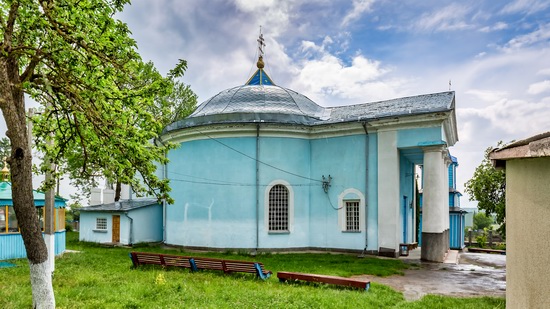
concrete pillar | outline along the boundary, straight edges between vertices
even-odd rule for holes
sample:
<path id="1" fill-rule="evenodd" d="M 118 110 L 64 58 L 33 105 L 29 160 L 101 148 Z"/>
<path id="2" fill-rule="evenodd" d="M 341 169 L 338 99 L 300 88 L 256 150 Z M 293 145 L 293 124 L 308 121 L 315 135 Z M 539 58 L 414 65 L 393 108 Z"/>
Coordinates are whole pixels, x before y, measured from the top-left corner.
<path id="1" fill-rule="evenodd" d="M 401 205 L 399 179 L 399 154 L 397 148 L 397 131 L 378 131 L 378 224 L 379 230 L 378 235 L 379 253 L 380 255 L 397 257 L 399 254 L 400 232 L 399 209 Z"/>
<path id="2" fill-rule="evenodd" d="M 436 262 L 443 262 L 446 253 L 448 249 L 448 235 L 446 235 L 446 222 L 445 217 L 448 217 L 448 180 L 443 182 L 445 175 L 445 168 L 444 155 L 442 147 L 429 147 L 424 150 L 424 161 L 423 174 L 424 178 L 423 197 L 422 236 L 421 259 Z"/>
<path id="3" fill-rule="evenodd" d="M 447 151 L 444 151 L 444 181 L 446 193 L 444 195 L 443 205 L 445 205 L 445 210 L 443 214 L 443 218 L 445 223 L 445 230 L 444 230 L 446 242 L 446 248 L 450 248 L 450 216 L 449 209 L 450 211 L 449 204 L 449 190 L 450 186 L 449 177 L 449 167 L 452 162 Z"/>

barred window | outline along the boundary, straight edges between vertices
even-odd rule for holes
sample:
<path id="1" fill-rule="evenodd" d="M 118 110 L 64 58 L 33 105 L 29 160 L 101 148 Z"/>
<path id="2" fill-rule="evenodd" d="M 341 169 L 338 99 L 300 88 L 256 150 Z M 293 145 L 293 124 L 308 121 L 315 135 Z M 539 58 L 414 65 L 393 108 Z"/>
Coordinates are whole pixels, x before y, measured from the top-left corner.
<path id="1" fill-rule="evenodd" d="M 96 229 L 99 230 L 107 230 L 107 219 L 105 218 L 96 218 Z"/>
<path id="2" fill-rule="evenodd" d="M 359 205 L 360 205 L 359 201 L 345 201 L 345 230 L 348 231 L 359 231 L 360 229 L 360 210 Z"/>
<path id="3" fill-rule="evenodd" d="M 269 231 L 289 231 L 289 193 L 287 188 L 283 185 L 278 184 L 272 187 L 269 193 L 269 210 L 268 225 Z"/>

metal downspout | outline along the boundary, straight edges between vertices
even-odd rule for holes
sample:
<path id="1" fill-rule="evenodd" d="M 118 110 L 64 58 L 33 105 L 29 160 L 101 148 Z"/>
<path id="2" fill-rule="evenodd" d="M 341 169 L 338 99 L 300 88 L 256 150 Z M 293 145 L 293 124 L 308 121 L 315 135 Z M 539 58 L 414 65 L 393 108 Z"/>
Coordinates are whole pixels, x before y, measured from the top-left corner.
<path id="1" fill-rule="evenodd" d="M 128 212 L 124 212 L 124 215 L 130 220 L 129 237 L 129 244 L 130 246 L 133 245 L 133 218 L 131 218 L 128 214 Z"/>
<path id="2" fill-rule="evenodd" d="M 369 180 L 368 182 L 369 176 L 369 137 L 367 127 L 367 122 L 363 122 L 362 125 L 364 129 L 366 135 L 365 136 L 365 156 L 366 160 L 365 173 L 365 247 L 363 251 L 363 255 L 367 252 L 368 242 L 368 204 L 367 202 L 368 198 Z"/>
<path id="3" fill-rule="evenodd" d="M 259 205 L 259 189 L 260 191 L 259 182 L 259 155 L 260 147 L 259 138 L 260 128 L 260 124 L 257 124 L 256 127 L 256 214 L 255 212 L 256 218 L 256 241 L 255 252 L 254 252 L 256 255 L 259 247 Z"/>

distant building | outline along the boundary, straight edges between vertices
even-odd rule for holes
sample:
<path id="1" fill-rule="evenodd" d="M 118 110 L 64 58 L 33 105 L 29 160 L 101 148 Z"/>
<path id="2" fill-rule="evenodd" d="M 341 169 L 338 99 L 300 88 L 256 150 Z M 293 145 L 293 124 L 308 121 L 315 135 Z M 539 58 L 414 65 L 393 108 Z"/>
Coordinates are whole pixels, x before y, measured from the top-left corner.
<path id="1" fill-rule="evenodd" d="M 18 222 L 14 210 L 12 196 L 12 186 L 10 181 L 0 181 L 0 260 L 23 258 L 27 257 L 25 246 L 21 235 Z M 65 214 L 66 200 L 57 196 L 54 203 L 55 256 L 61 254 L 65 251 L 66 246 Z M 34 203 L 36 208 L 36 212 L 43 231 L 44 231 L 45 203 L 45 194 L 39 191 L 33 190 Z"/>
<path id="2" fill-rule="evenodd" d="M 496 168 L 506 168 L 506 261 L 507 265 L 506 270 L 507 285 L 506 290 L 506 308 L 550 308 L 549 280 L 550 248 L 549 236 L 550 232 L 550 192 L 549 188 L 550 172 L 550 131 L 505 146 L 492 151 L 489 156 Z"/>

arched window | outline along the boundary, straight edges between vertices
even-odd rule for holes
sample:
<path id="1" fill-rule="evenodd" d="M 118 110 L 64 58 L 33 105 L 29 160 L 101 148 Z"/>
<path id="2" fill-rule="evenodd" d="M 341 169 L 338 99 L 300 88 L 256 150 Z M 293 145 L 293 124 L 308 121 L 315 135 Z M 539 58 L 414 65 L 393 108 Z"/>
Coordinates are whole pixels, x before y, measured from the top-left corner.
<path id="1" fill-rule="evenodd" d="M 289 190 L 284 185 L 278 184 L 272 187 L 269 191 L 268 223 L 268 230 L 276 232 L 281 231 L 289 231 Z"/>

